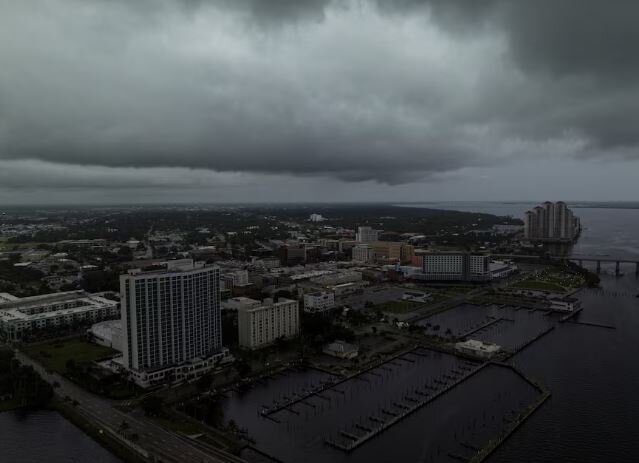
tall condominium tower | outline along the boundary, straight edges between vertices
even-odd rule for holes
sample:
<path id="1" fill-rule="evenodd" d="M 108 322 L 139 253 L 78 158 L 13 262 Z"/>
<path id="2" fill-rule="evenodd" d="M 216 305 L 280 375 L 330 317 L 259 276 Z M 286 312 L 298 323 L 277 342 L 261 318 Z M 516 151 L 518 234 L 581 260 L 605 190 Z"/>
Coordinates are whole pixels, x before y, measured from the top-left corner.
<path id="1" fill-rule="evenodd" d="M 524 219 L 525 224 L 524 229 L 524 233 L 525 239 L 536 241 L 546 241 L 550 242 L 557 241 L 571 241 L 575 239 L 580 229 L 580 224 L 579 220 L 567 206 L 564 202 L 560 201 L 555 203 L 550 202 L 546 202 L 526 212 Z"/>
<path id="2" fill-rule="evenodd" d="M 148 372 L 207 358 L 221 351 L 222 346 L 221 331 L 220 276 L 218 267 L 208 267 L 188 259 L 170 261 L 159 267 L 132 270 L 120 277 L 121 299 L 121 311 L 124 337 L 123 362 L 128 369 Z"/>

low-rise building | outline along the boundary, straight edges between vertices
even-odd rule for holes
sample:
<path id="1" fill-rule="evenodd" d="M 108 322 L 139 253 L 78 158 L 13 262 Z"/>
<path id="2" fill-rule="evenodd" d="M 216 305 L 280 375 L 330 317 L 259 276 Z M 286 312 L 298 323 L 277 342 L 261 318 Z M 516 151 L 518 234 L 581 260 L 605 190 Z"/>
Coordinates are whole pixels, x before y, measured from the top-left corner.
<path id="1" fill-rule="evenodd" d="M 558 298 L 553 298 L 549 299 L 550 304 L 550 309 L 555 311 L 566 312 L 571 312 L 577 310 L 581 308 L 581 302 L 579 299 L 572 297 L 560 297 Z"/>
<path id="2" fill-rule="evenodd" d="M 79 325 L 93 323 L 104 320 L 118 318 L 120 314 L 119 304 L 115 301 L 106 298 L 99 294 L 92 294 L 81 291 L 72 291 L 21 298 L 0 302 L 0 334 L 7 340 L 20 340 L 25 333 L 40 330 L 59 328 L 75 324 Z"/>
<path id="3" fill-rule="evenodd" d="M 251 298 L 247 297 L 233 297 L 235 298 L 230 298 L 222 302 L 222 310 L 237 310 L 241 308 L 248 307 L 253 307 L 260 306 L 261 302 Z"/>
<path id="4" fill-rule="evenodd" d="M 358 346 L 339 340 L 333 342 L 326 345 L 322 348 L 323 353 L 337 358 L 346 359 L 352 359 L 357 357 L 359 352 Z"/>
<path id="5" fill-rule="evenodd" d="M 407 291 L 402 295 L 402 300 L 419 303 L 427 303 L 432 299 L 432 295 L 429 293 L 417 292 L 411 291 Z"/>
<path id="6" fill-rule="evenodd" d="M 333 309 L 335 306 L 335 293 L 323 291 L 317 291 L 319 292 L 308 293 L 304 295 L 304 311 L 308 313 L 321 313 Z"/>
<path id="7" fill-rule="evenodd" d="M 345 271 L 333 272 L 329 274 L 313 278 L 310 279 L 310 282 L 317 285 L 324 286 L 335 285 L 345 283 L 357 282 L 362 281 L 363 277 L 361 272 L 355 271 L 350 271 Z"/>
<path id="8" fill-rule="evenodd" d="M 477 340 L 470 339 L 465 341 L 456 343 L 455 346 L 456 350 L 461 353 L 485 359 L 490 359 L 501 352 L 501 347 L 495 344 L 487 343 Z"/>
<path id="9" fill-rule="evenodd" d="M 141 370 L 127 369 L 122 356 L 101 362 L 101 366 L 113 371 L 127 374 L 129 378 L 139 386 L 145 389 L 154 386 L 166 384 L 174 384 L 186 381 L 193 381 L 216 369 L 232 363 L 234 359 L 227 348 L 223 348 L 218 352 L 205 358 L 195 357 L 177 365 L 171 365 L 152 370 Z"/>
<path id="10" fill-rule="evenodd" d="M 222 289 L 232 290 L 237 287 L 245 287 L 251 285 L 249 281 L 249 275 L 247 270 L 236 270 L 236 271 L 225 273 L 221 275 Z"/>
<path id="11" fill-rule="evenodd" d="M 281 298 L 276 303 L 271 299 L 265 299 L 260 305 L 245 305 L 238 308 L 238 319 L 239 345 L 244 348 L 255 349 L 263 347 L 272 343 L 279 338 L 285 339 L 297 336 L 300 330 L 298 301 Z"/>
<path id="12" fill-rule="evenodd" d="M 507 261 L 502 261 L 494 260 L 489 263 L 489 266 L 491 279 L 496 279 L 505 278 L 516 272 L 518 269 L 517 265 L 511 262 Z"/>
<path id="13" fill-rule="evenodd" d="M 93 325 L 87 330 L 87 334 L 92 341 L 100 345 L 122 352 L 123 347 L 122 342 L 123 342 L 122 333 L 122 324 L 121 320 L 107 320 L 109 321 L 100 322 Z"/>

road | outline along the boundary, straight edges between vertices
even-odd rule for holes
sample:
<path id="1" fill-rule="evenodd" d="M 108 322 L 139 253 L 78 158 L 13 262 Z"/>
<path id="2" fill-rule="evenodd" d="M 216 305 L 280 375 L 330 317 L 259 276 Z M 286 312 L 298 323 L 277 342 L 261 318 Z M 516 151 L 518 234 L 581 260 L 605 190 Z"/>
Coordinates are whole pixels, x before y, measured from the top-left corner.
<path id="1" fill-rule="evenodd" d="M 52 384 L 56 382 L 60 385 L 54 389 L 56 394 L 63 399 L 67 397 L 78 402 L 76 410 L 91 421 L 98 425 L 117 433 L 123 421 L 129 425 L 127 431 L 129 435 L 136 434 L 140 437 L 135 444 L 147 452 L 155 461 L 164 462 L 230 463 L 237 463 L 245 461 L 216 449 L 211 449 L 199 443 L 190 442 L 188 438 L 167 430 L 142 417 L 137 417 L 114 408 L 114 402 L 87 392 L 59 374 L 47 372 L 44 367 L 19 351 L 15 351 L 16 358 L 23 364 L 32 366 L 45 380 Z"/>

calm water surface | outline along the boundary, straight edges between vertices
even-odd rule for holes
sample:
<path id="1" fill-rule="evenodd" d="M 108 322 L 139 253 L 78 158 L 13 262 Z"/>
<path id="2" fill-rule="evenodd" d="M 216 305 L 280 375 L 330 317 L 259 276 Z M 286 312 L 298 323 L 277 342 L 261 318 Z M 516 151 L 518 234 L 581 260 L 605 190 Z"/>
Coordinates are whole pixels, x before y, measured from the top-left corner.
<path id="1" fill-rule="evenodd" d="M 121 461 L 111 454 L 79 429 L 56 412 L 45 410 L 29 412 L 6 412 L 0 413 L 0 463 L 67 463 L 74 462 L 81 463 L 85 462 L 98 463 L 117 463 Z"/>

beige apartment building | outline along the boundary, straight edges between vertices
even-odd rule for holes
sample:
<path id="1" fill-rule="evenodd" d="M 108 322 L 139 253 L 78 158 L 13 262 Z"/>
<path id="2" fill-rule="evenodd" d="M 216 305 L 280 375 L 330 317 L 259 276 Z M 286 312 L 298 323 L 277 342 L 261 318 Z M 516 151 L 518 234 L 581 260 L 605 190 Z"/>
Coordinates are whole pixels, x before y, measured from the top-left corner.
<path id="1" fill-rule="evenodd" d="M 271 299 L 265 299 L 262 303 L 255 304 L 254 300 L 250 303 L 244 304 L 238 307 L 238 319 L 239 345 L 244 348 L 257 349 L 273 343 L 277 338 L 290 338 L 298 335 L 300 330 L 299 313 L 299 306 L 297 301 L 289 299 L 281 298 L 276 303 Z"/>

